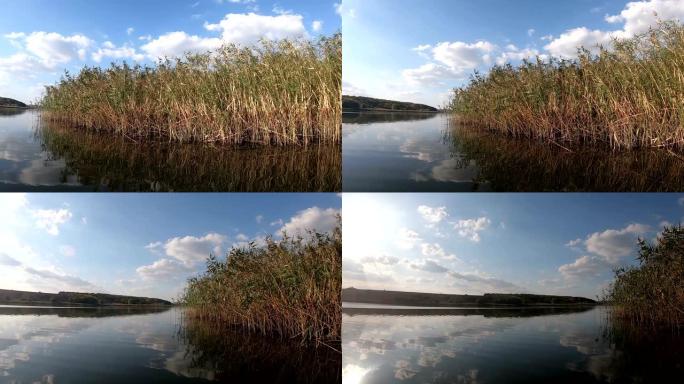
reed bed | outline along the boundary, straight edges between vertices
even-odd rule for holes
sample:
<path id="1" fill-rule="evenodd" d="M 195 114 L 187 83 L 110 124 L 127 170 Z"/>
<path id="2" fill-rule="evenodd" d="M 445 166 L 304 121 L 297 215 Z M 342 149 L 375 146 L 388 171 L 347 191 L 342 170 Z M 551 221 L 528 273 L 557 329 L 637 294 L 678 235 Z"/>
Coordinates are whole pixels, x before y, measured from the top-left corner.
<path id="1" fill-rule="evenodd" d="M 684 324 L 684 227 L 679 225 L 665 228 L 657 243 L 652 244 L 640 239 L 639 266 L 617 269 L 615 280 L 608 289 L 606 293 L 606 301 L 612 304 L 610 315 L 615 320 L 642 328 L 653 329 L 668 327 L 679 330 Z"/>
<path id="2" fill-rule="evenodd" d="M 662 22 L 648 33 L 627 39 L 614 40 L 611 49 L 601 47 L 597 55 L 580 48 L 578 60 L 562 60 L 558 59 L 526 61 L 516 67 L 509 64 L 495 67 L 486 75 L 476 73 L 465 87 L 455 89 L 447 108 L 461 122 L 479 128 L 514 136 L 559 143 L 574 142 L 609 145 L 613 148 L 655 147 L 684 148 L 684 26 L 675 22 Z"/>
<path id="3" fill-rule="evenodd" d="M 76 75 L 66 74 L 57 85 L 46 87 L 46 92 L 40 104 L 45 119 L 61 121 L 85 129 L 108 132 L 134 139 L 159 139 L 177 142 L 207 142 L 237 145 L 248 144 L 273 145 L 304 145 L 312 143 L 341 143 L 341 68 L 342 64 L 341 37 L 339 33 L 316 41 L 264 41 L 252 47 L 225 46 L 214 52 L 187 54 L 184 58 L 160 60 L 154 67 L 113 63 L 109 68 L 85 67 Z"/>
<path id="4" fill-rule="evenodd" d="M 202 276 L 190 279 L 181 300 L 189 308 L 187 312 L 189 318 L 219 327 L 225 326 L 275 337 L 298 340 L 303 344 L 326 345 L 332 348 L 340 342 L 341 322 L 341 269 L 342 265 L 341 242 L 341 222 L 332 234 L 310 233 L 305 239 L 286 237 L 278 242 L 268 238 L 264 246 L 234 247 L 223 262 L 212 256 L 207 260 L 207 270 Z"/>

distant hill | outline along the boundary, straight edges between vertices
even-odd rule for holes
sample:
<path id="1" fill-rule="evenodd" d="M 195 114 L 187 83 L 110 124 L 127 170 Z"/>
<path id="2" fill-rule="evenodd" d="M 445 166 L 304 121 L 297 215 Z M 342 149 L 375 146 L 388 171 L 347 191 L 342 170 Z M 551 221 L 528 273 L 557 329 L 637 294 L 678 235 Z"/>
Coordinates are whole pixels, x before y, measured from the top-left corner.
<path id="1" fill-rule="evenodd" d="M 0 304 L 21 304 L 32 305 L 79 306 L 167 306 L 174 305 L 170 302 L 165 300 L 152 298 L 117 295 L 98 293 L 90 293 L 60 292 L 56 294 L 49 293 L 6 290 L 0 290 Z"/>
<path id="2" fill-rule="evenodd" d="M 343 111 L 359 112 L 360 111 L 387 111 L 410 112 L 438 112 L 438 109 L 427 105 L 396 101 L 371 98 L 367 97 L 353 96 L 346 96 L 342 96 L 343 107 Z"/>
<path id="3" fill-rule="evenodd" d="M 0 97 L 0 107 L 22 108 L 29 108 L 27 107 L 29 106 L 24 103 L 14 99 L 8 98 Z"/>
<path id="4" fill-rule="evenodd" d="M 445 307 L 470 306 L 534 306 L 557 305 L 590 305 L 597 304 L 595 300 L 579 297 L 524 294 L 505 294 L 487 293 L 483 295 L 464 295 L 442 294 L 407 292 L 372 290 L 364 290 L 352 288 L 342 289 L 342 301 L 349 302 L 390 305 L 410 306 Z"/>

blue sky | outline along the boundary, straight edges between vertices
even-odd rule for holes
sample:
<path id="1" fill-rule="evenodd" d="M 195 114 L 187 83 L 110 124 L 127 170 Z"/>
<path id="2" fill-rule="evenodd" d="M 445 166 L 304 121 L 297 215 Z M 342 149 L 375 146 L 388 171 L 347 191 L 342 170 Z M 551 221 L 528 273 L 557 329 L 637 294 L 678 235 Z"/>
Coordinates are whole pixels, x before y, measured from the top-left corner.
<path id="1" fill-rule="evenodd" d="M 613 38 L 630 37 L 645 31 L 659 20 L 684 19 L 684 1 L 678 0 L 569 0 L 559 1 L 537 0 L 455 0 L 451 1 L 437 0 L 414 1 L 408 0 L 345 0 L 343 4 L 344 58 L 344 93 L 427 103 L 436 106 L 444 102 L 450 89 L 463 85 L 475 69 L 485 73 L 493 64 L 509 62 L 517 65 L 523 58 L 552 56 L 567 58 L 574 58 L 578 46 L 595 47 L 598 43 L 609 47 Z"/>
<path id="2" fill-rule="evenodd" d="M 678 224 L 684 215 L 684 197 L 674 194 L 376 194 L 345 194 L 343 203 L 344 229 L 343 253 L 344 257 L 343 286 L 361 288 L 479 294 L 487 292 L 523 292 L 583 296 L 593 298 L 612 280 L 614 267 L 635 264 L 637 238 L 655 240 L 663 226 L 669 223 Z"/>
<path id="3" fill-rule="evenodd" d="M 3 214 L 0 231 L 0 289 L 10 289 L 52 292 L 63 290 L 112 293 L 173 298 L 181 291 L 187 278 L 203 270 L 205 260 L 211 251 L 223 256 L 233 245 L 243 245 L 250 241 L 262 242 L 267 234 L 279 239 L 282 230 L 292 234 L 302 233 L 308 227 L 328 232 L 334 225 L 341 206 L 340 196 L 333 194 L 105 194 L 0 194 L 0 210 Z"/>
<path id="4" fill-rule="evenodd" d="M 3 10 L 0 14 L 0 96 L 11 97 L 26 101 L 37 98 L 45 85 L 58 81 L 65 69 L 75 72 L 84 65 L 107 65 L 111 62 L 124 60 L 151 64 L 160 56 L 176 56 L 188 51 L 203 51 L 215 48 L 225 42 L 247 45 L 256 42 L 260 37 L 281 38 L 314 38 L 320 35 L 329 35 L 341 29 L 339 5 L 332 1 L 320 1 L 208 0 L 119 0 L 115 1 L 91 0 L 27 0 L 19 2 L 11 1 L 3 2 Z"/>

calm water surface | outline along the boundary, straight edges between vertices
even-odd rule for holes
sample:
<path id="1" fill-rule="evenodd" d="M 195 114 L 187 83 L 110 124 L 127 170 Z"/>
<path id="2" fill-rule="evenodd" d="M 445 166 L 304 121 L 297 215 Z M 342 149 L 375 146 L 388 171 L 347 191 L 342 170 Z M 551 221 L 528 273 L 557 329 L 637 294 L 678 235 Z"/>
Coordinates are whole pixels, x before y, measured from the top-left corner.
<path id="1" fill-rule="evenodd" d="M 427 191 L 627 191 L 679 191 L 684 189 L 684 157 L 664 150 L 615 151 L 585 147 L 563 149 L 558 146 L 481 134 L 449 123 L 445 114 L 368 113 L 344 114 L 343 121 L 343 187 L 345 191 L 382 191 L 386 192 Z"/>
<path id="2" fill-rule="evenodd" d="M 671 378 L 680 377 L 684 370 L 684 338 L 670 334 L 661 340 L 639 340 L 619 339 L 606 333 L 606 309 L 602 307 L 591 308 L 467 309 L 431 310 L 390 308 L 343 308 L 343 382 L 348 383 L 621 383 L 672 382 Z"/>
<path id="3" fill-rule="evenodd" d="M 278 342 L 251 335 L 217 331 L 206 327 L 197 327 L 182 321 L 182 309 L 163 309 L 47 308 L 0 306 L 0 383 L 41 383 L 50 384 L 73 383 L 173 383 L 234 382 L 322 382 L 339 380 L 339 358 L 329 361 L 315 352 L 302 350 L 291 343 Z"/>
<path id="4" fill-rule="evenodd" d="M 232 147 L 195 144 L 141 143 L 105 134 L 95 134 L 76 129 L 43 122 L 39 119 L 38 112 L 0 108 L 0 191 L 256 191 L 339 191 L 341 187 L 341 155 L 339 146 L 314 146 L 306 148 L 255 148 L 237 149 Z"/>

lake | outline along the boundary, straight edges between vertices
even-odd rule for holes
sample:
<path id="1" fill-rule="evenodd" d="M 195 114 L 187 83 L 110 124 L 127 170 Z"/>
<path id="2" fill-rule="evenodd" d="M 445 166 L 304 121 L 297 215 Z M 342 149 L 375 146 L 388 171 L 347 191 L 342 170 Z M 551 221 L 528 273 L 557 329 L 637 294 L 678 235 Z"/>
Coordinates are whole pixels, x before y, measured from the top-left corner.
<path id="1" fill-rule="evenodd" d="M 495 191 L 499 192 L 578 191 L 613 192 L 684 191 L 684 156 L 664 150 L 613 151 L 609 149 L 584 146 L 562 148 L 556 145 L 508 138 L 490 134 L 485 134 L 451 123 L 445 114 L 415 113 L 345 113 L 343 117 L 343 189 L 349 192 L 402 192 Z"/>
<path id="2" fill-rule="evenodd" d="M 219 382 L 260 382 L 287 383 L 295 381 L 315 383 L 339 382 L 340 366 L 340 353 L 329 353 L 330 349 L 322 350 L 301 348 L 295 343 L 268 339 L 257 335 L 225 330 L 219 332 L 213 327 L 203 327 L 185 322 L 180 308 L 64 308 L 0 306 L 0 383 L 39 383 L 50 384 L 73 383 L 184 383 Z"/>
<path id="3" fill-rule="evenodd" d="M 339 146 L 321 146 L 274 148 L 237 148 L 217 145 L 197 144 L 176 144 L 165 142 L 139 142 L 106 134 L 98 134 L 41 120 L 37 111 L 0 108 L 0 191 L 168 191 L 275 192 L 303 192 L 314 191 L 329 192 L 341 190 L 341 151 Z"/>
<path id="4" fill-rule="evenodd" d="M 571 383 L 669 382 L 684 373 L 684 338 L 669 333 L 658 338 L 619 337 L 615 332 L 607 332 L 605 307 L 567 308 L 485 308 L 439 309 L 371 308 L 343 308 L 343 383 L 357 383 Z"/>

